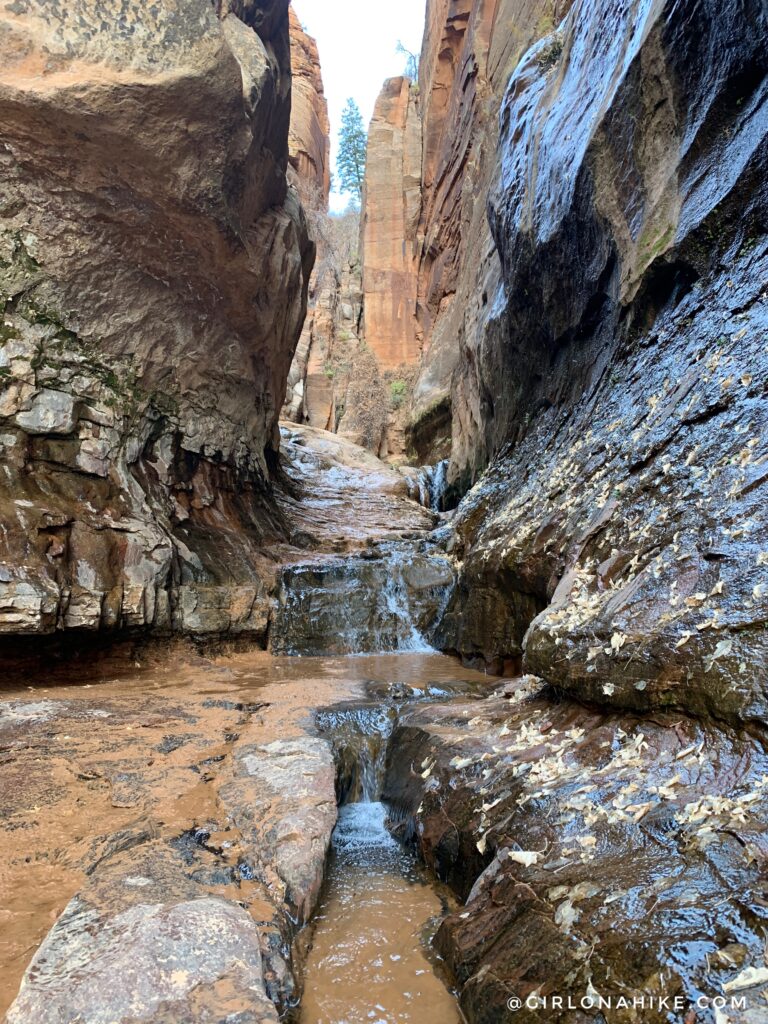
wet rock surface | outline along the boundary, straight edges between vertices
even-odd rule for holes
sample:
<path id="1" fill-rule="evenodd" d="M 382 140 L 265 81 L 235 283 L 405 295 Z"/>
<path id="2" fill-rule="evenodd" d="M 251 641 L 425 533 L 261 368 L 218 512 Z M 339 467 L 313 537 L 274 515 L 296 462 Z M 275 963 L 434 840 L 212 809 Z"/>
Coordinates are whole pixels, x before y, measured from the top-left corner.
<path id="1" fill-rule="evenodd" d="M 418 278 L 415 332 L 420 341 L 421 356 L 408 427 L 408 441 L 422 461 L 433 463 L 452 455 L 451 484 L 461 483 L 453 492 L 454 505 L 466 483 L 467 464 L 479 471 L 489 459 L 479 436 L 482 423 L 474 394 L 475 361 L 482 358 L 484 327 L 500 273 L 500 264 L 490 231 L 486 207 L 499 156 L 499 110 L 507 83 L 527 47 L 558 25 L 569 9 L 569 0 L 499 0 L 495 3 L 473 3 L 468 0 L 428 0 L 418 79 L 420 113 L 422 118 L 422 205 L 415 236 L 418 250 Z"/>
<path id="2" fill-rule="evenodd" d="M 270 650 L 283 654 L 343 654 L 403 650 L 430 650 L 429 639 L 446 605 L 455 581 L 453 561 L 435 543 L 430 533 L 439 518 L 408 495 L 414 491 L 409 476 L 382 462 L 364 448 L 313 427 L 283 426 L 286 482 L 278 499 L 293 529 L 292 542 L 307 549 L 304 559 L 293 552 L 281 570 L 269 636 Z"/>
<path id="3" fill-rule="evenodd" d="M 412 545 L 386 545 L 366 555 L 318 564 L 300 565 L 283 571 L 280 603 L 274 617 L 270 638 L 271 649 L 277 653 L 352 654 L 361 652 L 429 649 L 428 639 L 454 586 L 454 570 L 450 561 L 439 552 L 420 551 Z"/>
<path id="4" fill-rule="evenodd" d="M 335 717 L 364 706 L 368 716 L 377 705 L 390 725 L 397 708 L 427 692 L 436 699 L 486 685 L 484 678 L 437 654 L 345 659 L 282 659 L 258 652 L 205 659 L 182 647 L 167 655 L 148 657 L 142 667 L 118 665 L 79 678 L 80 685 L 53 678 L 31 695 L 24 687 L 6 686 L 0 704 L 3 834 L 0 853 L 0 1012 L 7 1010 L 10 1024 L 69 1021 L 78 1013 L 84 1021 L 193 1020 L 213 1024 L 275 1020 L 298 1000 L 301 989 L 296 977 L 307 935 L 300 933 L 319 897 L 336 809 Z"/>
<path id="5" fill-rule="evenodd" d="M 117 17 L 104 17 L 99 4 L 82 0 L 63 9 L 43 1 L 6 6 L 0 18 L 6 53 L 0 80 L 3 141 L 0 205 L 0 442 L 5 471 L 0 486 L 0 634 L 143 629 L 264 634 L 264 583 L 270 568 L 261 548 L 286 534 L 270 493 L 269 476 L 277 451 L 277 423 L 287 372 L 303 319 L 313 251 L 296 194 L 286 186 L 290 81 L 287 2 L 212 5 L 206 0 L 152 7 L 128 2 Z"/>
<path id="6" fill-rule="evenodd" d="M 668 707 L 731 720 L 765 718 L 765 580 L 766 330 L 765 56 L 746 24 L 765 24 L 763 7 L 731 9 L 721 20 L 708 5 L 576 5 L 558 33 L 530 49 L 510 81 L 502 111 L 501 166 L 490 204 L 491 224 L 504 271 L 481 346 L 471 357 L 480 377 L 477 419 L 497 460 L 460 509 L 454 552 L 463 562 L 457 594 L 445 620 L 442 645 L 492 660 L 523 655 L 526 668 L 580 698 L 637 711 Z"/>
<path id="7" fill-rule="evenodd" d="M 68 1024 L 74 1017 L 94 1022 L 150 1021 L 162 1024 L 188 1019 L 208 1024 L 277 1022 L 279 1015 L 265 994 L 259 929 L 247 910 L 225 900 L 208 897 L 206 888 L 189 881 L 174 862 L 167 864 L 168 850 L 148 847 L 130 857 L 114 858 L 107 868 L 101 869 L 69 904 L 35 956 L 20 993 L 6 1017 L 9 1024 L 47 1020 L 54 1024 Z"/>
<path id="8" fill-rule="evenodd" d="M 241 746 L 236 753 L 233 768 L 234 778 L 220 790 L 220 799 L 261 864 L 255 868 L 247 866 L 259 876 L 272 872 L 279 878 L 285 901 L 295 919 L 301 924 L 308 921 L 317 899 L 322 882 L 329 838 L 336 820 L 336 804 L 334 788 L 335 770 L 331 749 L 327 742 L 303 736 L 294 740 L 277 739 L 268 743 Z"/>
<path id="9" fill-rule="evenodd" d="M 384 797 L 400 811 L 428 864 L 455 889 L 466 905 L 443 922 L 436 941 L 461 986 L 461 1006 L 469 1021 L 490 1022 L 505 1018 L 507 999 L 558 995 L 576 1001 L 570 1008 L 519 1009 L 515 1016 L 525 1021 L 625 1020 L 629 1021 L 722 1020 L 706 1002 L 692 1015 L 695 1000 L 737 992 L 747 995 L 744 1009 L 727 1011 L 728 1021 L 765 1020 L 760 984 L 764 979 L 766 756 L 761 742 L 747 734 L 722 731 L 685 717 L 608 714 L 553 699 L 540 680 L 530 676 L 502 687 L 496 696 L 462 706 L 459 702 L 404 712 L 390 744 Z M 578 1009 L 582 997 L 628 999 L 611 1014 Z M 633 996 L 680 997 L 672 1008 L 632 1007 Z"/>

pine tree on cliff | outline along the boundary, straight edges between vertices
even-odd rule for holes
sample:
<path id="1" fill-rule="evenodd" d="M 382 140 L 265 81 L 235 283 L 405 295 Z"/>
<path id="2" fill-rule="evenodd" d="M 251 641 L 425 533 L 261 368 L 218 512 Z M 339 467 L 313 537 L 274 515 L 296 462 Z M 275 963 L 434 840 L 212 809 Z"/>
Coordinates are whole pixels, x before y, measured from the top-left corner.
<path id="1" fill-rule="evenodd" d="M 367 136 L 360 111 L 354 100 L 350 98 L 347 101 L 342 115 L 337 163 L 339 181 L 342 192 L 352 195 L 359 204 L 361 199 L 365 171 Z"/>

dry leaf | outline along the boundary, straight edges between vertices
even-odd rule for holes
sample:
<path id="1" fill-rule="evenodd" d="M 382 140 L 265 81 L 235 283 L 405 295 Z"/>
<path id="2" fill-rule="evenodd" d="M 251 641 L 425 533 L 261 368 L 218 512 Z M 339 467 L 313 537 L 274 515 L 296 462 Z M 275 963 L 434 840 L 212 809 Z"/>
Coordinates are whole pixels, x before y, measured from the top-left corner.
<path id="1" fill-rule="evenodd" d="M 758 968 L 748 967 L 733 979 L 722 984 L 724 992 L 728 993 L 745 989 L 768 982 L 768 967 Z"/>

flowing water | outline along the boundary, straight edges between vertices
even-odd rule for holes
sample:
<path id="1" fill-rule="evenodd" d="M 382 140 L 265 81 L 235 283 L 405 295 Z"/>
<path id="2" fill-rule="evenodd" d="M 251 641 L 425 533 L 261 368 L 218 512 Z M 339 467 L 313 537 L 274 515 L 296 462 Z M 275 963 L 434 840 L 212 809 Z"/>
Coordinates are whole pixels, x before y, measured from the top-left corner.
<path id="1" fill-rule="evenodd" d="M 387 807 L 379 800 L 385 771 L 386 743 L 394 722 L 394 710 L 377 704 L 319 713 L 318 726 L 333 737 L 341 798 L 353 801 L 342 804 L 332 843 L 324 894 L 314 921 L 312 943 L 305 968 L 305 989 L 301 1007 L 301 1024 L 355 1024 L 369 1020 L 373 1024 L 452 1024 L 461 1020 L 455 999 L 438 975 L 436 960 L 429 956 L 429 942 L 442 914 L 448 909 L 448 892 L 442 894 L 428 881 L 413 852 L 394 839 L 386 827 Z"/>
<path id="2" fill-rule="evenodd" d="M 443 984 L 427 954 L 430 935 L 445 908 L 437 892 L 423 876 L 414 856 L 393 838 L 385 827 L 386 807 L 375 801 L 348 804 L 342 807 L 334 837 L 324 897 L 316 915 L 313 941 L 305 969 L 305 987 L 301 1011 L 301 1024 L 398 1024 L 412 1021 L 421 1024 L 452 1024 L 461 1020 L 455 999 Z"/>
<path id="3" fill-rule="evenodd" d="M 271 631 L 271 648 L 275 653 L 296 655 L 351 654 L 404 651 L 428 653 L 433 651 L 428 635 L 431 627 L 438 621 L 450 597 L 454 581 L 453 569 L 445 556 L 409 542 L 391 542 L 360 554 L 289 566 L 283 571 L 279 606 Z"/>
<path id="4" fill-rule="evenodd" d="M 441 700 L 487 690 L 490 681 L 448 657 L 425 652 L 345 657 L 278 657 L 258 651 L 204 658 L 183 645 L 169 653 L 136 657 L 117 651 L 99 666 L 72 666 L 44 676 L 0 680 L 0 811 L 4 824 L 0 842 L 0 1018 L 15 995 L 30 958 L 111 838 L 148 821 L 161 839 L 190 834 L 217 818 L 217 772 L 226 765 L 236 738 L 255 728 L 267 739 L 304 735 L 302 723 L 315 717 L 317 730 L 333 741 L 339 767 L 339 799 L 359 801 L 342 806 L 310 960 L 303 1009 L 307 1021 L 406 1021 L 419 1018 L 450 1023 L 457 1018 L 453 1000 L 435 973 L 421 938 L 423 929 L 442 908 L 442 898 L 426 882 L 414 858 L 383 827 L 384 809 L 377 801 L 388 736 L 399 708 L 409 701 Z M 361 974 L 355 958 L 367 958 Z"/>

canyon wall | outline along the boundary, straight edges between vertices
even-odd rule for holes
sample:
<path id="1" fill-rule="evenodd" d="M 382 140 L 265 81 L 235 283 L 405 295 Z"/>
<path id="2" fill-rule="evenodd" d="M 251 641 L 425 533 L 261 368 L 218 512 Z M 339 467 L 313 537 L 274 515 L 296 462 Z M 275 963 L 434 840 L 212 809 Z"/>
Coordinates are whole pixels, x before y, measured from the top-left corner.
<path id="1" fill-rule="evenodd" d="M 420 213 L 421 187 L 421 124 L 417 104 L 417 93 L 409 79 L 399 76 L 386 81 L 378 97 L 369 129 L 361 222 L 363 303 L 366 342 L 376 356 L 380 368 L 384 370 L 412 364 L 418 360 L 419 346 L 415 328 L 417 273 L 416 231 Z"/>
<path id="2" fill-rule="evenodd" d="M 3 137 L 0 206 L 0 296 L 4 310 L 0 339 L 0 410 L 3 475 L 0 481 L 0 631 L 17 635 L 122 627 L 262 633 L 266 626 L 264 542 L 283 535 L 284 527 L 270 497 L 269 475 L 278 455 L 277 421 L 290 361 L 302 325 L 313 252 L 297 195 L 286 183 L 291 86 L 287 0 L 230 0 L 214 9 L 208 0 L 150 7 L 128 3 L 120 20 L 105 20 L 94 0 L 80 0 L 65 7 L 39 0 L 4 8 L 0 17 L 6 55 L 0 75 L 0 119 Z"/>
<path id="3" fill-rule="evenodd" d="M 425 31 L 419 71 L 419 102 L 423 126 L 422 204 L 419 228 L 418 304 L 417 310 L 422 356 L 409 422 L 409 440 L 422 462 L 433 462 L 452 454 L 451 477 L 465 488 L 491 456 L 479 431 L 477 403 L 465 394 L 463 378 L 472 371 L 472 359 L 499 275 L 499 263 L 487 219 L 486 200 L 497 164 L 498 112 L 507 82 L 525 49 L 557 24 L 568 10 L 570 0 L 428 0 Z"/>
<path id="4" fill-rule="evenodd" d="M 308 216 L 309 233 L 317 248 L 317 258 L 309 281 L 307 313 L 289 373 L 282 415 L 284 419 L 329 429 L 333 397 L 333 383 L 323 372 L 328 352 L 333 349 L 339 298 L 339 276 L 332 265 L 329 224 L 327 213 L 330 188 L 330 127 L 317 42 L 305 32 L 292 6 L 289 12 L 292 78 L 292 100 L 288 142 L 290 171 Z"/>
<path id="5" fill-rule="evenodd" d="M 317 207 L 326 210 L 330 189 L 331 170 L 330 163 L 330 127 L 327 103 L 325 98 L 319 54 L 315 40 L 304 31 L 294 9 L 289 7 L 289 22 L 292 85 L 289 133 L 289 162 Z"/>
<path id="6" fill-rule="evenodd" d="M 766 273 L 768 269 L 766 166 L 766 18 L 763 4 L 589 2 L 579 0 L 558 30 L 535 44 L 521 60 L 506 89 L 489 215 L 501 270 L 479 331 L 460 333 L 454 411 L 464 409 L 465 424 L 454 437 L 454 471 L 469 478 L 491 453 L 498 453 L 491 469 L 459 507 L 453 548 L 462 565 L 459 589 L 443 624 L 443 645 L 490 661 L 522 657 L 525 668 L 581 699 L 642 712 L 667 707 L 729 719 L 764 719 L 768 708 L 763 668 L 768 654 L 768 530 L 766 493 L 768 445 Z"/>
<path id="7" fill-rule="evenodd" d="M 351 211 L 342 216 L 324 217 L 321 212 L 310 218 L 310 230 L 318 245 L 318 262 L 310 287 L 309 312 L 289 377 L 284 417 L 336 432 L 386 458 L 403 462 L 406 448 L 405 430 L 411 381 L 421 351 L 416 329 L 417 231 L 420 209 L 421 130 L 416 89 L 406 77 L 387 79 L 378 98 L 369 130 L 365 180 L 360 217 Z"/>

